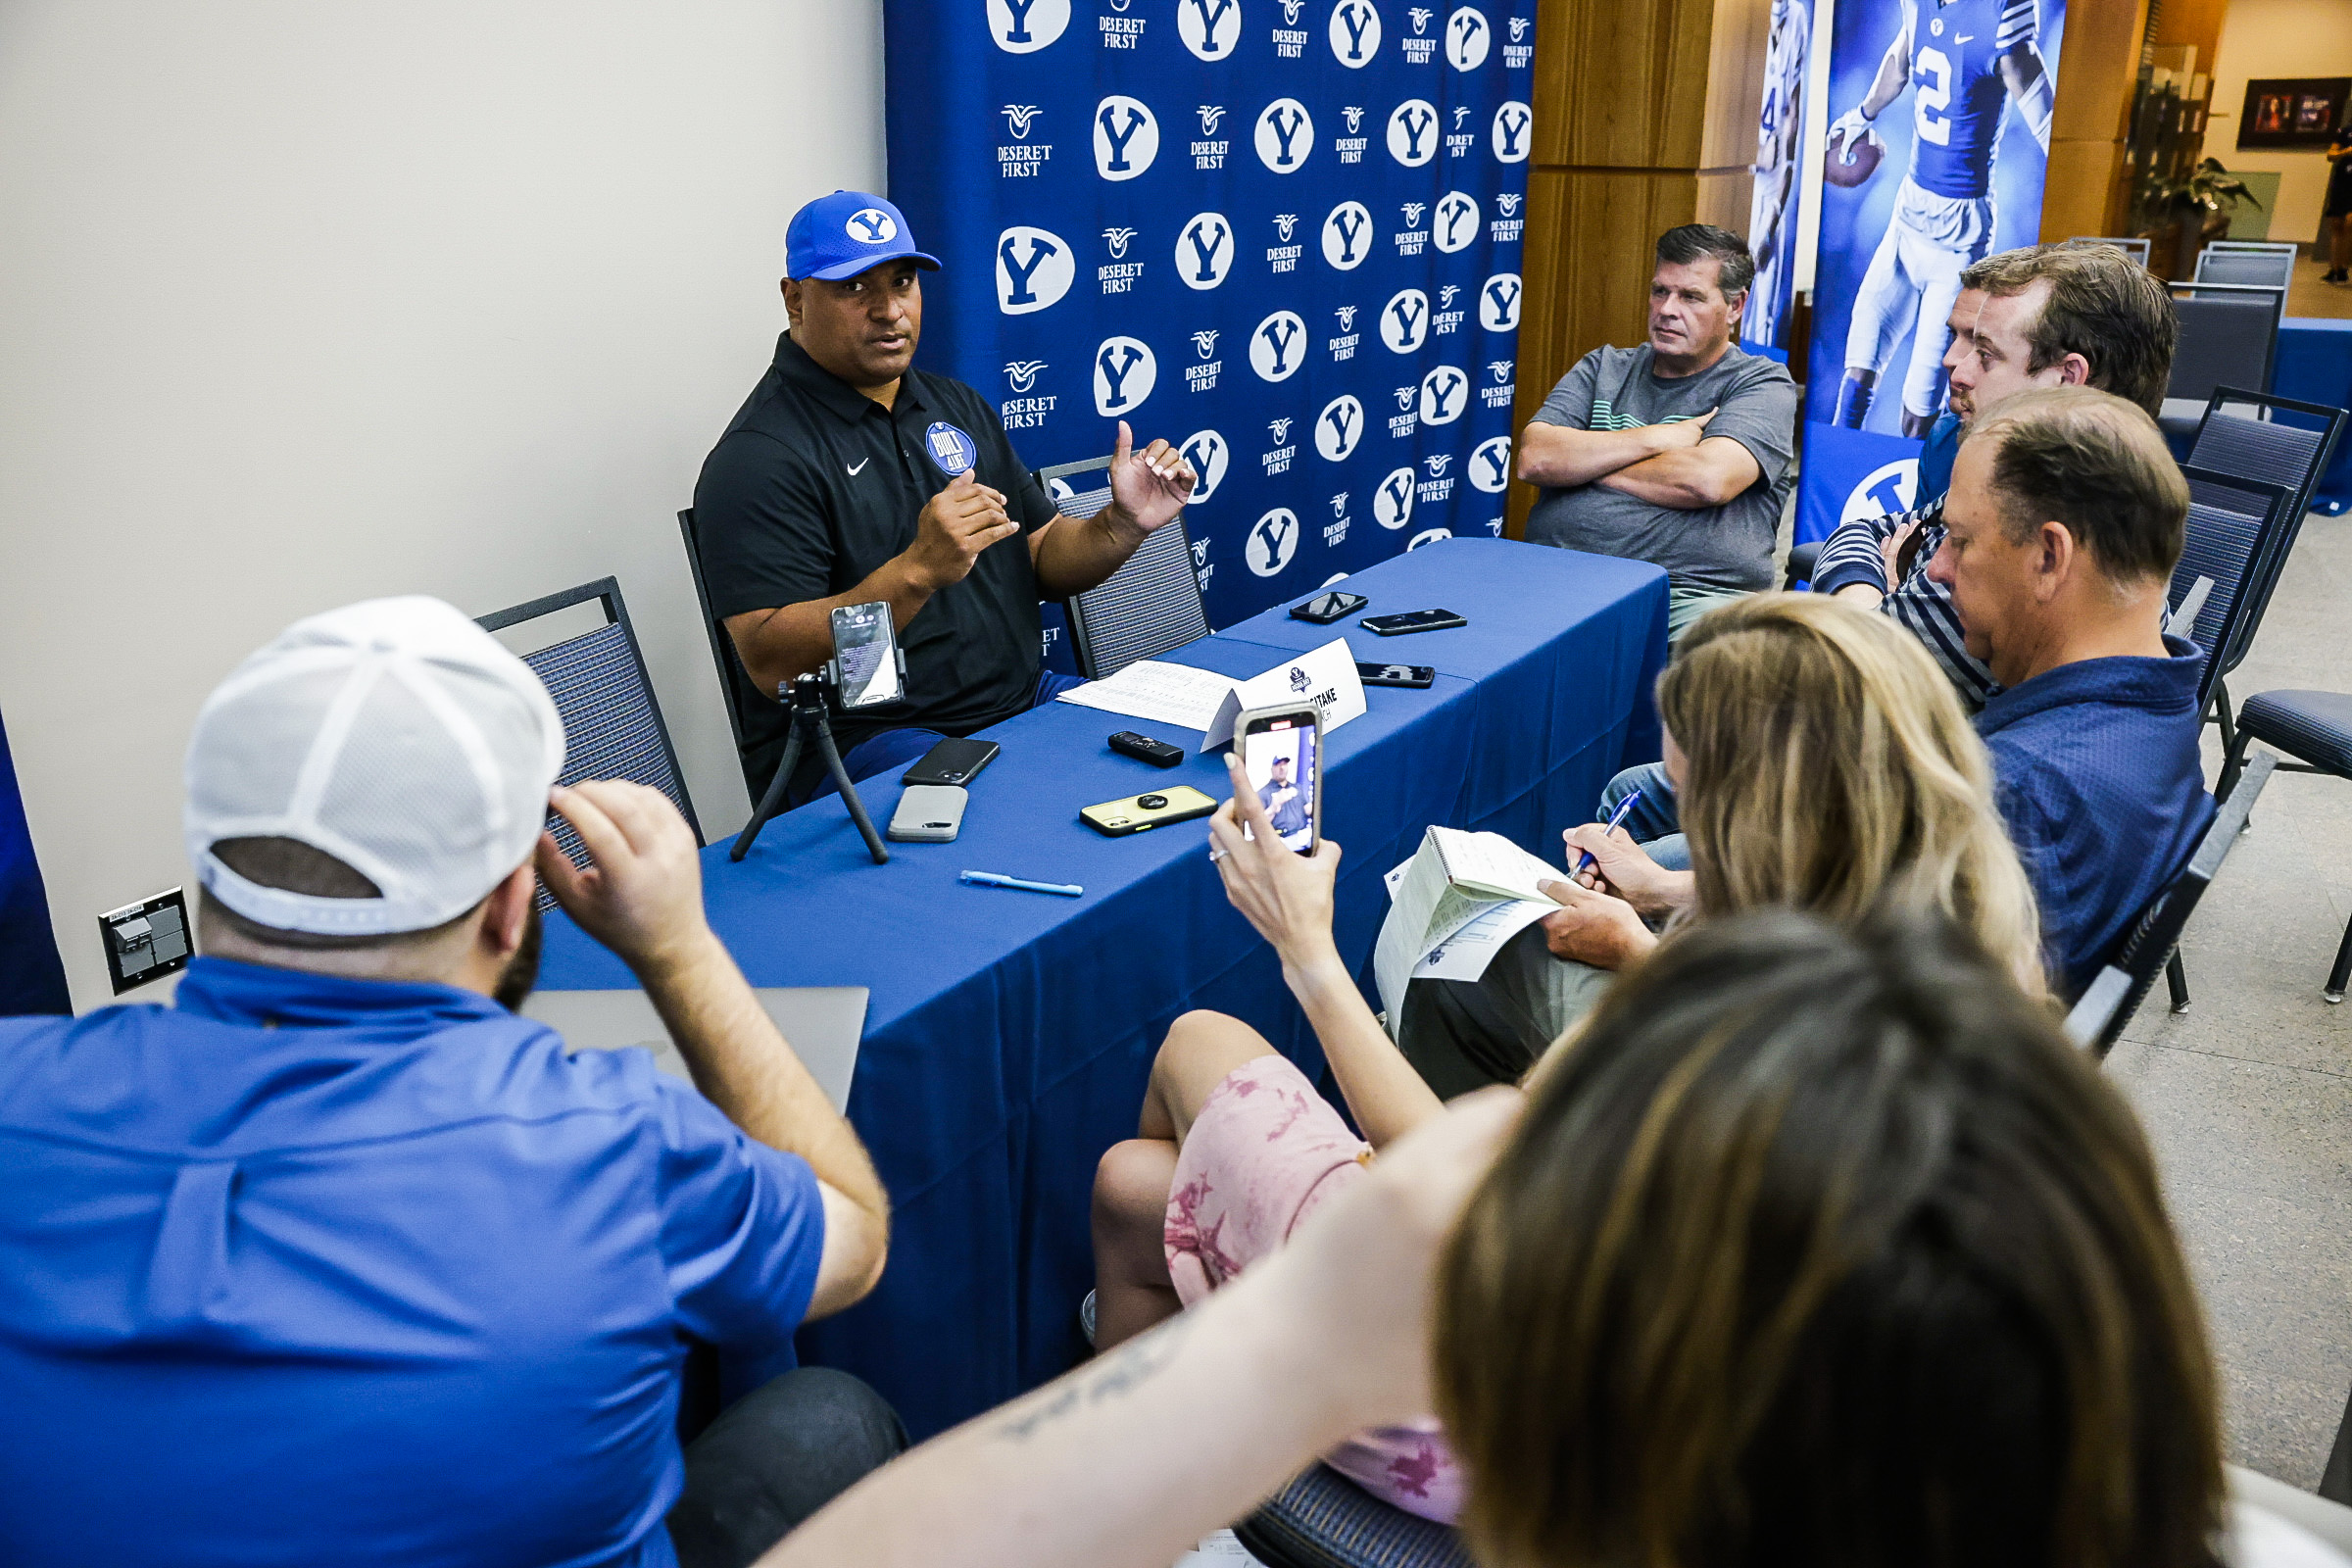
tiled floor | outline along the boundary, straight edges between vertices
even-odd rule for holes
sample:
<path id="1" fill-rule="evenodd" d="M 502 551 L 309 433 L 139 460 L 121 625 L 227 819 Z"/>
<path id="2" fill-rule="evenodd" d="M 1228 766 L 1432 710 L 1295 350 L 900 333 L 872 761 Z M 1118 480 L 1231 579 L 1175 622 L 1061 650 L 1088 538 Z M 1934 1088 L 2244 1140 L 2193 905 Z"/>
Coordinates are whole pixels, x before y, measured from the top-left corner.
<path id="1" fill-rule="evenodd" d="M 2328 1006 L 2320 991 L 2352 908 L 2352 783 L 2327 777 L 2277 773 L 2243 837 L 2191 922 L 2183 946 L 2193 1003 L 2186 1014 L 2168 1013 L 2160 987 L 2109 1059 L 2109 1070 L 2137 1104 L 2150 1133 L 2204 1302 L 2223 1372 L 2229 1457 L 2303 1488 L 2316 1486 L 2352 1384 L 2352 1005 Z M 2310 516 L 2251 653 L 2230 682 L 2234 699 L 2281 687 L 2352 689 L 2352 518 Z M 2209 778 L 2218 767 L 2219 739 L 2208 729 Z"/>
<path id="2" fill-rule="evenodd" d="M 2352 318 L 2352 285 L 2332 285 L 2320 281 L 2328 268 L 2324 261 L 2298 260 L 2290 283 L 2286 314 L 2291 317 Z"/>

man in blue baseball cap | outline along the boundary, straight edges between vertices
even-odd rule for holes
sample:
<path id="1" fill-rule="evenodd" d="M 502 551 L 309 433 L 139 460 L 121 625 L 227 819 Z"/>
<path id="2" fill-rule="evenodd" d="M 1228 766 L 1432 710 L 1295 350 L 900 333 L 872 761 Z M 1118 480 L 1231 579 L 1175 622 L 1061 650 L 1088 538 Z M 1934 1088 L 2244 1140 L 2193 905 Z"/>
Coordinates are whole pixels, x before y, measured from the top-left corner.
<path id="1" fill-rule="evenodd" d="M 1173 519 L 1193 491 L 1197 476 L 1164 439 L 1137 451 L 1127 424 L 1118 425 L 1108 506 L 1089 520 L 1061 515 L 1005 438 L 996 408 L 971 386 L 912 368 L 923 318 L 919 273 L 941 264 L 916 248 L 903 213 L 879 195 L 844 190 L 803 206 L 787 228 L 783 296 L 789 322 L 770 368 L 707 460 L 696 488 L 694 529 L 712 612 L 733 638 L 745 774 L 755 801 L 769 786 L 789 730 L 779 688 L 832 658 L 831 610 L 874 601 L 888 604 L 906 662 L 906 700 L 883 711 L 836 714 L 834 730 L 853 780 L 910 762 L 945 735 L 966 736 L 1046 701 L 1072 681 L 1041 672 L 1040 598 L 1076 595 L 1107 579 L 1152 531 Z M 805 758 L 786 798 L 797 805 L 831 787 L 818 757 Z"/>

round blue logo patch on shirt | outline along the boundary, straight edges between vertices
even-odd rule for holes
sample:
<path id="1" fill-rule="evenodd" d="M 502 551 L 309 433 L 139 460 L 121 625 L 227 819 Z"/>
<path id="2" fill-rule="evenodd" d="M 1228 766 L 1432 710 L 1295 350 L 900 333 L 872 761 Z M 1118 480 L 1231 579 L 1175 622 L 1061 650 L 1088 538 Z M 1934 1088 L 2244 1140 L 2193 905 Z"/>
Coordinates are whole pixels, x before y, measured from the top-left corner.
<path id="1" fill-rule="evenodd" d="M 957 427 L 943 421 L 930 424 L 925 433 L 925 444 L 928 454 L 944 473 L 953 478 L 975 468 L 978 453 L 977 444 L 971 436 Z"/>

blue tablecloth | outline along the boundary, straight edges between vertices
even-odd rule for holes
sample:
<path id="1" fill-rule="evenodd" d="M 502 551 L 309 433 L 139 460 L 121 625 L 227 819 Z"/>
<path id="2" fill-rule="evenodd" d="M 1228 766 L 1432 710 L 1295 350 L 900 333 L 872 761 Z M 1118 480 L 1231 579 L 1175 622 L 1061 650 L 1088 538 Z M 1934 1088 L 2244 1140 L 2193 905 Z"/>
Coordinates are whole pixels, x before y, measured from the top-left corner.
<path id="1" fill-rule="evenodd" d="M 2272 386 L 2275 395 L 2332 408 L 2352 408 L 2352 319 L 2287 318 L 2282 320 Z M 2315 496 L 2314 509 L 2340 515 L 2352 503 L 2352 439 L 2340 443 Z"/>
<path id="2" fill-rule="evenodd" d="M 728 864 L 723 841 L 704 853 L 709 915 L 755 985 L 867 985 L 871 999 L 849 1108 L 896 1204 L 892 1252 L 883 1282 L 859 1307 L 802 1331 L 804 1358 L 857 1372 L 891 1399 L 918 1440 L 1063 1372 L 1080 1350 L 1074 1312 L 1093 1276 L 1087 1207 L 1095 1164 L 1109 1144 L 1133 1135 L 1152 1055 L 1176 1015 L 1205 1005 L 1243 1016 L 1316 1076 L 1320 1054 L 1265 946 L 1228 905 L 1204 853 L 1205 821 L 1109 840 L 1078 822 L 1079 808 L 1179 782 L 1224 798 L 1222 759 L 1197 756 L 1164 772 L 1106 750 L 1107 733 L 1144 723 L 1057 703 L 986 732 L 1004 752 L 976 783 L 958 843 L 894 846 L 891 864 L 874 867 L 835 798 L 772 821 L 745 863 Z M 1666 575 L 1651 565 L 1500 540 L 1459 539 L 1427 546 L 1350 578 L 1374 613 L 1443 606 L 1470 618 L 1466 628 L 1383 640 L 1345 622 L 1319 628 L 1271 612 L 1165 658 L 1244 677 L 1345 633 L 1361 659 L 1433 663 L 1442 673 L 1433 690 L 1368 689 L 1368 712 L 1329 739 L 1323 827 L 1346 851 L 1338 894 L 1341 949 L 1364 975 L 1386 904 L 1381 874 L 1414 850 L 1427 823 L 1501 831 L 1556 862 L 1558 831 L 1590 817 L 1600 789 L 1617 768 L 1660 755 L 1650 690 L 1665 656 Z M 559 916 L 547 929 L 542 983 L 563 988 L 627 987 L 626 969 Z M 1080 900 L 969 887 L 956 880 L 964 867 L 1085 886 Z M 867 784 L 872 810 L 887 817 L 896 780 Z M 1162 736 L 1192 751 L 1196 732 Z"/>

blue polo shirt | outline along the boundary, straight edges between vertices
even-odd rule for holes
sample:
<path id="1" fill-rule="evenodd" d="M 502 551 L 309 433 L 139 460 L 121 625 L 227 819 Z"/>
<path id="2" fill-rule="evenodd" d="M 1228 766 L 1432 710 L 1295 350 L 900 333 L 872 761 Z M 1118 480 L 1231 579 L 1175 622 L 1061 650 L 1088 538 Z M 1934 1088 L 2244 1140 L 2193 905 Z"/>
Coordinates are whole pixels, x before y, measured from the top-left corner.
<path id="1" fill-rule="evenodd" d="M 0 1019 L 0 1562 L 11 1564 L 673 1564 L 663 1517 L 683 1484 L 675 1416 L 687 1337 L 718 1347 L 746 1384 L 791 1366 L 791 1335 L 811 1298 L 824 1231 L 818 1185 L 806 1162 L 749 1140 L 688 1086 L 656 1071 L 644 1051 L 567 1053 L 556 1033 L 478 995 L 439 985 L 355 981 L 198 957 L 169 1006 L 117 1006 L 77 1019 Z"/>
<path id="2" fill-rule="evenodd" d="M 2052 984 L 2071 1000 L 2085 988 L 2159 887 L 2180 870 L 2214 811 L 2202 775 L 2197 689 L 2203 655 L 2187 640 L 2167 636 L 2168 658 L 2115 657 L 2067 663 L 1993 695 L 1975 721 L 1991 754 L 2000 808 L 2037 897 Z"/>

